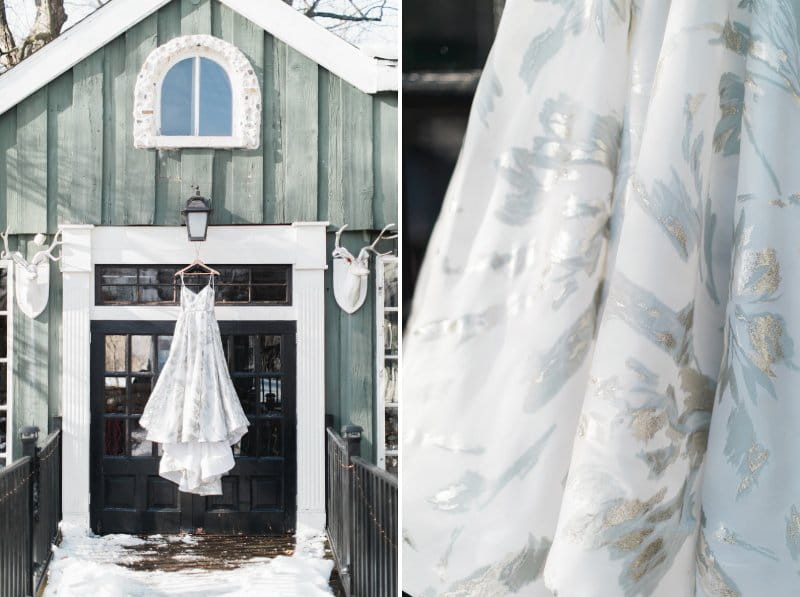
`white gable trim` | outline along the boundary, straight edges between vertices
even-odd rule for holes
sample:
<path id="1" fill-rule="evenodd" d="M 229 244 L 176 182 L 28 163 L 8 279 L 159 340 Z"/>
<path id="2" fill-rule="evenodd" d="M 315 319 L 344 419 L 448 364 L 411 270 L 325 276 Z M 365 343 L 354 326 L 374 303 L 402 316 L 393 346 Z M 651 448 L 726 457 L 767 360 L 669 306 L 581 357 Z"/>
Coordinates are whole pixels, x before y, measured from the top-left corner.
<path id="1" fill-rule="evenodd" d="M 0 114 L 4 113 L 66 71 L 168 3 L 171 0 L 116 0 L 100 8 L 15 67 L 0 76 Z M 381 91 L 396 91 L 398 87 L 398 72 L 395 66 L 370 57 L 293 9 L 281 0 L 219 0 L 224 4 L 249 19 L 269 33 L 365 93 L 372 94 Z"/>

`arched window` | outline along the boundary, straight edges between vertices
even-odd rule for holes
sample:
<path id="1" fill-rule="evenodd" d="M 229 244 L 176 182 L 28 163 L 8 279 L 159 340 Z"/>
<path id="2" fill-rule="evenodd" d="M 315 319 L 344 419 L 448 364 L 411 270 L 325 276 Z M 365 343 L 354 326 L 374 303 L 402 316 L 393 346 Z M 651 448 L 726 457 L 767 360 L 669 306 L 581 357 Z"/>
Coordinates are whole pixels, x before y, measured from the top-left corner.
<path id="1" fill-rule="evenodd" d="M 181 60 L 166 73 L 161 86 L 160 101 L 160 136 L 231 136 L 233 124 L 233 105 L 230 79 L 222 66 L 209 58 L 197 56 Z"/>
<path id="2" fill-rule="evenodd" d="M 134 101 L 134 145 L 138 148 L 159 148 L 168 149 L 186 147 L 236 148 L 256 149 L 260 142 L 261 95 L 259 82 L 254 69 L 242 52 L 228 42 L 208 35 L 192 35 L 175 38 L 152 51 L 142 67 L 136 82 Z"/>

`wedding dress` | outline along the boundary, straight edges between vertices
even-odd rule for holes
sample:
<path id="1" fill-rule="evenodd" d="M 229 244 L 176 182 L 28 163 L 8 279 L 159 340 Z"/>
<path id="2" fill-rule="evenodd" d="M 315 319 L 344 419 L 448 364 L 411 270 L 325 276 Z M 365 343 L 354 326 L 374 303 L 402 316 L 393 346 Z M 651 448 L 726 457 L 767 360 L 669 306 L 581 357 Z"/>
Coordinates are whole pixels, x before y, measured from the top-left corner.
<path id="1" fill-rule="evenodd" d="M 789 0 L 507 0 L 495 43 L 478 87 L 463 148 L 421 272 L 403 348 L 403 588 L 413 596 L 640 597 L 794 597 L 800 594 L 800 311 L 800 2 Z"/>
<path id="2" fill-rule="evenodd" d="M 203 495 L 221 495 L 221 477 L 235 465 L 231 448 L 247 431 L 248 423 L 229 375 L 218 326 L 214 313 L 214 284 L 212 275 L 210 283 L 196 294 L 187 288 L 181 275 L 180 309 L 169 354 L 140 420 L 141 426 L 147 430 L 146 440 L 161 443 L 163 452 L 159 470 L 160 475 L 176 483 L 181 491 Z"/>

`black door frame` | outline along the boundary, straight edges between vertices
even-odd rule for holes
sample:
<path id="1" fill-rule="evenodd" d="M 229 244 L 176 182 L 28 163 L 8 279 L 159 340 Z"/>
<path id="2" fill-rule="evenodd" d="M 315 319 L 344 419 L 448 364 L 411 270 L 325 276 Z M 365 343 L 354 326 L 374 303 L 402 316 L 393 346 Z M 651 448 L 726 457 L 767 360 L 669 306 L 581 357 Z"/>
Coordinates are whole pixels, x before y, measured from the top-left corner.
<path id="1" fill-rule="evenodd" d="M 91 528 L 98 532 L 97 522 L 102 514 L 103 449 L 102 440 L 103 413 L 96 406 L 96 396 L 103 395 L 105 343 L 94 341 L 97 336 L 109 334 L 160 335 L 173 335 L 176 320 L 92 320 L 90 330 L 91 345 L 90 352 L 90 514 Z M 285 445 L 294 447 L 291 458 L 284 456 L 283 499 L 285 516 L 284 532 L 293 531 L 296 527 L 297 473 L 297 421 L 296 388 L 297 383 L 296 346 L 285 355 L 285 394 L 288 399 L 285 405 L 284 418 Z M 221 335 L 252 334 L 290 334 L 296 339 L 297 322 L 290 320 L 218 320 Z M 205 497 L 179 492 L 180 507 L 177 513 L 180 529 L 191 531 L 202 526 L 203 513 L 198 505 Z M 136 467 L 136 460 L 128 457 L 131 466 Z M 156 527 L 154 532 L 170 532 L 160 529 Z M 138 517 L 147 513 L 136 513 Z"/>

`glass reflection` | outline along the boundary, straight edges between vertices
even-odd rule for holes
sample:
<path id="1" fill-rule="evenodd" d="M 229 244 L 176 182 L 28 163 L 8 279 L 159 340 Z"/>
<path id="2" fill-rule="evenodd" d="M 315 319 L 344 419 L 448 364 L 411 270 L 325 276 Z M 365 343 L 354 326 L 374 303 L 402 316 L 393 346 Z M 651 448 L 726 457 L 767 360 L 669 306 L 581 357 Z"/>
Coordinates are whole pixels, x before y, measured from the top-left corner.
<path id="1" fill-rule="evenodd" d="M 106 377 L 104 381 L 104 401 L 106 414 L 114 414 L 125 413 L 126 391 L 126 377 Z"/>
<path id="2" fill-rule="evenodd" d="M 105 370 L 109 372 L 122 372 L 127 370 L 127 361 L 126 357 L 127 339 L 126 335 L 105 335 Z"/>
<path id="3" fill-rule="evenodd" d="M 152 349 L 153 345 L 152 336 L 131 336 L 131 372 L 152 372 Z"/>
<path id="4" fill-rule="evenodd" d="M 139 425 L 139 419 L 130 419 L 129 424 L 130 428 L 131 446 L 131 456 L 136 457 L 150 457 L 152 454 L 152 442 L 145 439 L 146 434 L 146 430 Z"/>

